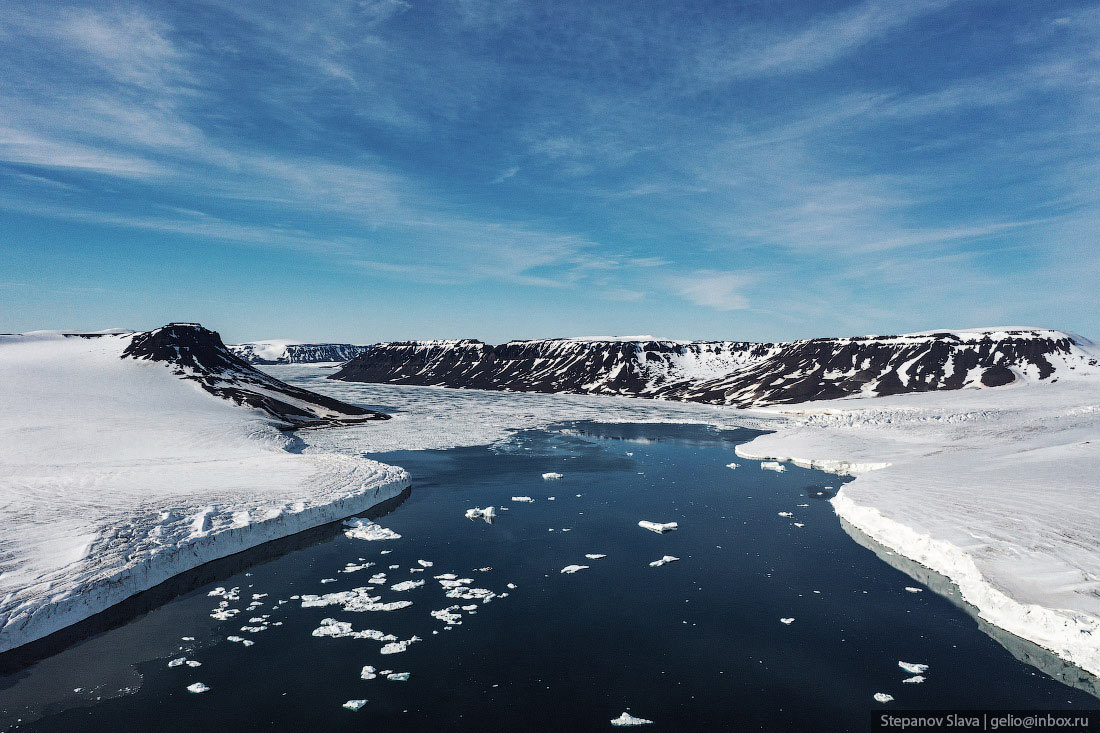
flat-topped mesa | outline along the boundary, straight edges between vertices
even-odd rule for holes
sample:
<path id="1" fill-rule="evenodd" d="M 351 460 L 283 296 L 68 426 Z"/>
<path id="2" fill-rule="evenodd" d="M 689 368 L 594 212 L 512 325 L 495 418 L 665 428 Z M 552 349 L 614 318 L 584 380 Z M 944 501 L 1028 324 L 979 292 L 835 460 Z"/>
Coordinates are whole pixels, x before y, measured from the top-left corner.
<path id="1" fill-rule="evenodd" d="M 249 363 L 263 365 L 290 364 L 343 363 L 367 351 L 371 346 L 344 343 L 300 343 L 291 341 L 269 340 L 226 345 L 230 351 Z"/>
<path id="2" fill-rule="evenodd" d="M 574 338 L 515 341 L 495 346 L 472 340 L 395 342 L 379 344 L 349 362 L 330 378 L 343 380 L 517 391 L 622 395 L 733 405 L 745 407 L 862 395 L 870 396 L 971 387 L 995 387 L 1019 381 L 1045 380 L 1098 370 L 1097 358 L 1082 347 L 1090 342 L 1059 331 L 1019 328 L 932 332 L 904 335 L 814 339 L 784 343 L 760 343 L 736 341 L 677 341 L 647 337 L 635 339 L 600 339 Z"/>
<path id="3" fill-rule="evenodd" d="M 210 394 L 261 410 L 290 427 L 312 427 L 362 421 L 388 419 L 389 416 L 287 384 L 258 370 L 227 349 L 218 333 L 190 323 L 173 323 L 151 331 L 134 333 L 121 357 L 162 362 L 169 365 L 181 378 L 195 381 Z"/>

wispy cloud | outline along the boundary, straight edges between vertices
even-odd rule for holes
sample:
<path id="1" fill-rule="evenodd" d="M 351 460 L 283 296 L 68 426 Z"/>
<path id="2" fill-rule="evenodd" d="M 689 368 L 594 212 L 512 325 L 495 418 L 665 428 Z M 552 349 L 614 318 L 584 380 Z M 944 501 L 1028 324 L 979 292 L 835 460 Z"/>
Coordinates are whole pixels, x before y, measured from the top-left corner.
<path id="1" fill-rule="evenodd" d="M 680 276 L 670 277 L 667 281 L 672 290 L 681 297 L 697 305 L 721 311 L 743 310 L 749 307 L 749 301 L 742 292 L 751 280 L 744 272 L 727 272 L 703 269 L 694 271 Z"/>

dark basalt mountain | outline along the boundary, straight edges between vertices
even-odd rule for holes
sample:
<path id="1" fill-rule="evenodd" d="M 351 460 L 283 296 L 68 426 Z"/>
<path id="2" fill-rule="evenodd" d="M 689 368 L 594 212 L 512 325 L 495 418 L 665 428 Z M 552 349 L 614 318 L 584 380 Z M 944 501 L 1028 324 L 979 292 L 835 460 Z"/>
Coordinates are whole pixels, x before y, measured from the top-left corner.
<path id="1" fill-rule="evenodd" d="M 227 345 L 229 350 L 250 364 L 268 365 L 281 364 L 306 364 L 330 362 L 343 363 L 365 352 L 371 346 L 338 343 L 296 344 L 273 342 L 249 342 Z"/>
<path id="2" fill-rule="evenodd" d="M 922 391 L 1001 386 L 1020 380 L 1044 380 L 1099 366 L 1096 357 L 1080 347 L 1089 343 L 1062 332 L 1036 329 L 988 329 L 903 335 L 815 339 L 785 343 L 721 342 L 687 342 L 652 339 L 554 339 L 510 342 L 496 347 L 475 340 L 394 342 L 379 344 L 352 360 L 329 378 L 340 380 L 501 390 L 636 396 L 748 407 L 839 398 L 856 395 L 880 396 Z"/>
<path id="3" fill-rule="evenodd" d="M 287 384 L 256 369 L 226 348 L 218 333 L 190 323 L 173 323 L 151 331 L 135 333 L 123 352 L 122 358 L 143 359 L 168 363 L 181 378 L 195 381 L 206 391 L 221 398 L 262 410 L 274 418 L 293 427 L 314 427 L 386 419 L 390 416 L 353 405 L 307 390 Z"/>

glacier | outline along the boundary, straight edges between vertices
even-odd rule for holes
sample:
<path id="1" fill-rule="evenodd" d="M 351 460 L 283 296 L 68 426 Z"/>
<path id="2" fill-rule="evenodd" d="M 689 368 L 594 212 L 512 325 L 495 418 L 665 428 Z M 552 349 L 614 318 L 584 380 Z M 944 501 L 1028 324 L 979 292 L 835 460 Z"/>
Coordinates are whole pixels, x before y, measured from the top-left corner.
<path id="1" fill-rule="evenodd" d="M 347 454 L 299 450 L 299 440 L 271 411 L 249 406 L 248 399 L 291 406 L 301 418 L 319 414 L 303 399 L 310 395 L 257 372 L 236 385 L 227 371 L 203 373 L 152 358 L 123 358 L 123 352 L 140 337 L 159 339 L 173 332 L 113 332 L 71 335 L 51 331 L 0 337 L 0 523 L 0 653 L 48 635 L 201 564 L 280 537 L 357 514 L 401 493 L 410 483 L 405 470 Z M 318 408 L 331 417 L 332 398 L 321 398 Z M 211 384 L 241 401 L 211 394 Z M 176 329 L 201 334 L 189 323 Z M 256 392 L 248 391 L 247 379 L 255 379 Z"/>

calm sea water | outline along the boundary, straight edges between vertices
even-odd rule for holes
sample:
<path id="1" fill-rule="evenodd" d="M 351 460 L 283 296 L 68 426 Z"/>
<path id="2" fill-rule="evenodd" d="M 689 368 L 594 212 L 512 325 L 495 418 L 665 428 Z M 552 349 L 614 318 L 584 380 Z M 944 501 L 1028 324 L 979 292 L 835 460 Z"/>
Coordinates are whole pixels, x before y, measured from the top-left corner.
<path id="1" fill-rule="evenodd" d="M 522 433 L 500 446 L 383 454 L 376 458 L 407 467 L 415 478 L 412 492 L 377 522 L 403 535 L 399 540 L 370 542 L 348 538 L 331 526 L 209 566 L 79 631 L 89 637 L 57 651 L 39 649 L 37 659 L 0 657 L 0 726 L 33 731 L 354 730 L 604 730 L 623 711 L 656 721 L 651 730 L 867 730 L 876 692 L 892 694 L 892 708 L 1096 708 L 1097 698 L 1056 680 L 1016 658 L 957 606 L 846 535 L 827 502 L 839 486 L 838 478 L 790 466 L 781 474 L 734 456 L 733 446 L 753 433 L 683 425 L 574 425 Z M 362 587 L 379 570 L 388 576 L 375 595 L 414 603 L 398 611 L 353 613 L 339 607 L 303 608 L 293 595 L 331 593 Z M 429 611 L 477 602 L 449 599 L 433 576 L 449 572 L 500 595 L 448 631 Z M 422 637 L 403 653 L 380 655 L 380 641 L 311 635 L 326 617 L 406 638 Z M 208 616 L 220 599 L 207 594 L 216 587 L 239 587 L 242 610 L 257 593 L 261 604 L 226 622 Z M 407 682 L 359 679 L 363 665 L 412 673 Z M 923 684 L 905 684 L 899 661 L 929 664 Z M 505 506 L 493 524 L 466 519 L 466 508 Z M 661 535 L 637 527 L 640 520 L 679 522 L 679 530 Z M 239 629 L 264 614 L 282 624 L 254 634 Z M 390 585 L 409 579 L 427 582 L 408 592 L 391 591 Z M 200 667 L 167 667 L 177 656 L 199 661 Z M 370 561 L 375 567 L 344 574 L 345 564 Z M 368 700 L 357 713 L 341 707 L 349 699 Z M 648 565 L 666 554 L 681 558 L 660 568 Z M 251 648 L 225 640 L 231 634 L 255 641 Z M 573 575 L 559 572 L 571 563 L 591 566 Z M 204 695 L 186 692 L 194 681 L 210 686 Z M 543 480 L 544 472 L 561 472 L 561 480 Z M 415 574 L 420 559 L 434 564 Z M 526 494 L 534 503 L 510 501 Z"/>

